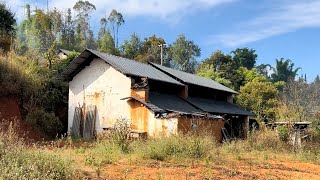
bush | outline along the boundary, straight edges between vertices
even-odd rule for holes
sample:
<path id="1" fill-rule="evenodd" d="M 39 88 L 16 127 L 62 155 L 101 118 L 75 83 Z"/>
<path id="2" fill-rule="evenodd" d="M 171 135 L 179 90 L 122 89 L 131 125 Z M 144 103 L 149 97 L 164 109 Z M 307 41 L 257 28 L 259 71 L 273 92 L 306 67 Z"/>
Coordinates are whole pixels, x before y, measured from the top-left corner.
<path id="1" fill-rule="evenodd" d="M 55 76 L 57 72 L 53 69 L 49 69 L 45 67 L 41 66 L 39 56 L 40 55 L 30 52 L 24 56 L 17 55 L 13 52 L 9 52 L 7 56 L 0 56 L 0 96 L 12 96 L 19 100 L 19 104 L 21 105 L 21 112 L 23 119 L 27 119 L 28 116 L 31 124 L 36 125 L 42 129 L 50 137 L 55 137 L 57 133 L 62 133 L 61 122 L 56 121 L 55 116 L 50 112 L 55 112 L 62 120 L 66 120 L 66 115 L 61 114 L 61 109 L 65 112 L 67 111 L 62 109 L 62 107 L 67 108 L 68 90 L 66 83 L 56 80 Z M 35 117 L 36 115 L 40 115 L 44 117 L 46 122 L 48 120 L 49 125 L 41 121 L 40 118 Z M 41 109 L 37 112 L 33 112 L 37 109 Z M 29 118 L 33 116 L 32 120 Z"/>
<path id="2" fill-rule="evenodd" d="M 289 129 L 285 126 L 278 126 L 277 129 L 278 135 L 280 139 L 284 142 L 288 142 L 289 136 Z"/>
<path id="3" fill-rule="evenodd" d="M 130 138 L 130 134 L 131 130 L 129 120 L 123 118 L 119 118 L 116 122 L 111 130 L 109 135 L 108 137 L 111 141 L 119 146 L 123 152 L 129 152 Z"/>
<path id="4" fill-rule="evenodd" d="M 213 138 L 208 137 L 186 136 L 177 135 L 177 136 L 166 137 L 161 139 L 150 139 L 146 141 L 140 142 L 134 145 L 136 151 L 140 151 L 140 153 L 143 157 L 143 158 L 163 161 L 168 158 L 185 158 L 200 159 L 208 155 L 209 155 L 209 151 L 214 150 L 216 146 Z"/>
<path id="5" fill-rule="evenodd" d="M 48 154 L 44 152 L 34 150 L 25 146 L 23 140 L 19 139 L 16 132 L 17 132 L 16 126 L 13 124 L 11 122 L 9 126 L 2 124 L 0 126 L 0 179 L 60 179 L 65 179 L 70 178 L 73 174 L 73 170 L 70 166 L 70 162 L 62 159 L 57 156 Z"/>
<path id="6" fill-rule="evenodd" d="M 46 112 L 42 109 L 39 109 L 32 112 L 27 115 L 27 123 L 42 130 L 46 134 L 52 138 L 56 137 L 58 134 L 62 132 L 63 128 L 63 126 L 60 120 L 56 117 L 54 113 L 50 113 Z"/>
<path id="7" fill-rule="evenodd" d="M 279 138 L 278 135 L 275 131 L 267 129 L 261 129 L 263 130 L 253 132 L 249 134 L 247 140 L 242 142 L 245 144 L 245 145 L 247 149 L 262 150 L 282 150 L 287 147 L 285 145 Z"/>
<path id="8" fill-rule="evenodd" d="M 65 179 L 71 175 L 70 164 L 56 156 L 40 152 L 36 152 L 32 151 L 30 152 L 24 148 L 20 147 L 16 148 L 2 151 L 2 157 L 0 161 L 0 177 L 4 179 L 41 179 L 45 177 L 47 179 Z"/>
<path id="9" fill-rule="evenodd" d="M 315 120 L 312 124 L 310 129 L 311 133 L 312 139 L 313 140 L 317 142 L 320 142 L 320 121 L 320 117 L 318 117 L 319 119 Z"/>

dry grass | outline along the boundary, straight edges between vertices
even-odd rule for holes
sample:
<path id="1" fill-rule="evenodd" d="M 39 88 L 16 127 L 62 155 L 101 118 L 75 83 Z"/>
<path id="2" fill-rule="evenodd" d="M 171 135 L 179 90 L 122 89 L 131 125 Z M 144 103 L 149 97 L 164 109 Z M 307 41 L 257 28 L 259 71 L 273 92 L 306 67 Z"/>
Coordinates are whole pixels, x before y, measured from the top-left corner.
<path id="1" fill-rule="evenodd" d="M 128 137 L 125 132 L 120 132 L 116 130 L 110 134 L 91 142 L 85 142 L 80 139 L 72 139 L 68 136 L 48 143 L 41 143 L 30 146 L 26 146 L 23 140 L 18 138 L 14 124 L 2 124 L 0 131 L 0 178 L 7 179 L 23 178 L 30 179 L 40 179 L 44 175 L 49 179 L 72 179 L 81 177 L 96 178 L 110 178 L 120 175 L 123 179 L 127 178 L 129 174 L 135 174 L 135 177 L 144 179 L 148 177 L 143 170 L 138 169 L 142 167 L 156 175 L 155 179 L 159 178 L 166 179 L 170 174 L 175 177 L 174 169 L 187 170 L 188 173 L 182 175 L 187 177 L 204 178 L 211 178 L 218 174 L 222 178 L 227 178 L 240 177 L 244 179 L 255 179 L 259 175 L 247 173 L 257 168 L 262 168 L 266 177 L 274 177 L 272 173 L 272 169 L 279 169 L 282 171 L 303 172 L 298 168 L 291 167 L 294 165 L 279 165 L 279 160 L 287 162 L 306 162 L 316 164 L 320 164 L 320 155 L 319 144 L 305 143 L 303 148 L 299 150 L 295 150 L 289 145 L 281 140 L 274 131 L 264 130 L 250 134 L 246 140 L 239 140 L 221 144 L 216 144 L 213 137 L 209 136 L 179 135 L 154 139 L 150 138 L 146 140 L 125 140 L 119 137 Z M 118 172 L 110 172 L 108 168 L 115 168 Z M 140 172 L 144 176 L 139 176 Z M 296 177 L 300 177 L 299 172 Z"/>
<path id="2" fill-rule="evenodd" d="M 26 145 L 23 139 L 19 138 L 17 133 L 18 131 L 17 126 L 12 122 L 8 123 L 2 119 L 0 126 L 0 179 L 43 179 L 44 176 L 47 179 L 70 179 L 73 175 L 73 170 L 70 161 L 61 158 L 55 155 L 30 147 Z"/>

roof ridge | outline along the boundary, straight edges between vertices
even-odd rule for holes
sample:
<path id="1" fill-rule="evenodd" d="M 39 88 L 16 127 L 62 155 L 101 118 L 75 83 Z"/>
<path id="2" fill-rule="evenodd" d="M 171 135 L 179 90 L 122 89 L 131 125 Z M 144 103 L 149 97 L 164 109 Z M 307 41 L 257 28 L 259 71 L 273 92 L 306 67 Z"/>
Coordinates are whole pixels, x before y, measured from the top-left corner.
<path id="1" fill-rule="evenodd" d="M 161 66 L 165 68 L 168 68 L 175 71 L 179 71 L 179 72 L 191 75 L 196 76 L 203 79 L 210 80 L 221 85 L 223 85 L 211 79 L 197 75 L 197 74 L 190 73 L 183 71 L 175 69 L 161 65 L 160 66 Z M 149 63 L 156 66 L 158 65 L 159 66 L 159 64 L 158 64 L 151 62 L 148 61 L 148 63 Z"/>
<path id="2" fill-rule="evenodd" d="M 88 49 L 87 47 L 87 50 L 99 53 L 99 54 L 103 54 L 114 57 L 119 58 L 125 60 L 131 61 L 136 63 L 144 65 L 149 65 L 138 61 L 134 59 L 131 59 L 120 56 L 115 55 L 108 53 L 102 52 L 96 51 L 98 50 Z"/>
<path id="3" fill-rule="evenodd" d="M 153 80 L 165 82 L 178 85 L 180 86 L 185 85 L 178 81 L 174 78 L 171 77 L 167 74 L 161 71 L 160 71 L 149 64 L 143 63 L 135 60 L 114 55 L 107 53 L 99 52 L 99 51 L 87 48 L 87 49 L 83 50 L 94 55 L 102 59 L 107 63 L 113 67 L 118 71 L 128 76 L 144 77 L 148 77 L 148 78 Z"/>
<path id="4" fill-rule="evenodd" d="M 199 86 L 205 87 L 218 90 L 232 93 L 236 94 L 237 92 L 230 88 L 224 85 L 220 84 L 220 83 L 209 78 L 199 76 L 195 74 L 190 73 L 179 70 L 164 66 L 148 61 L 148 65 L 149 64 L 159 70 L 165 73 L 166 74 L 170 75 L 170 77 L 178 79 L 180 82 L 189 84 L 193 84 Z M 189 82 L 185 80 L 184 80 L 180 77 L 177 76 L 179 75 L 176 75 L 166 70 L 166 68 L 171 70 L 172 71 L 176 71 L 176 72 L 184 74 L 198 78 L 199 78 L 205 81 L 209 81 L 217 86 L 221 86 L 221 88 L 216 88 L 200 85 L 202 84 Z M 223 88 L 225 89 L 220 89 Z"/>

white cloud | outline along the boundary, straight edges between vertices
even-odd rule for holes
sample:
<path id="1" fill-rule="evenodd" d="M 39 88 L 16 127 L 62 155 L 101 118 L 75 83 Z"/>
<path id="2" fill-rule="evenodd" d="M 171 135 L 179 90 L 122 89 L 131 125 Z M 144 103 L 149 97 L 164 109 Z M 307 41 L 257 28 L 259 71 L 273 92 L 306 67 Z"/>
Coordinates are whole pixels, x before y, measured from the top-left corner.
<path id="1" fill-rule="evenodd" d="M 233 28 L 233 32 L 214 35 L 210 36 L 209 44 L 221 44 L 228 47 L 233 47 L 264 39 L 270 37 L 298 30 L 302 28 L 320 27 L 320 1 L 314 1 L 306 0 L 304 1 L 282 1 L 282 5 L 281 2 L 278 7 L 274 8 L 270 11 L 265 13 L 262 15 L 248 21 L 240 23 Z"/>
<path id="2" fill-rule="evenodd" d="M 88 0 L 95 5 L 97 9 L 93 14 L 99 16 L 99 18 L 106 14 L 108 14 L 112 9 L 116 9 L 121 12 L 128 17 L 141 16 L 157 18 L 164 20 L 168 22 L 174 22 L 178 20 L 188 13 L 205 9 L 213 8 L 222 4 L 229 3 L 237 0 Z M 63 9 L 72 8 L 73 6 L 78 0 L 49 0 L 49 7 L 56 7 L 59 9 Z M 14 7 L 20 12 L 18 17 L 21 18 L 21 14 L 23 14 L 23 4 L 22 0 L 13 0 L 7 1 L 9 5 Z M 41 0 L 42 4 L 37 3 L 38 7 L 46 8 L 46 1 L 42 1 Z M 32 5 L 34 5 L 35 0 L 25 0 Z M 18 3 L 20 7 L 16 7 Z"/>

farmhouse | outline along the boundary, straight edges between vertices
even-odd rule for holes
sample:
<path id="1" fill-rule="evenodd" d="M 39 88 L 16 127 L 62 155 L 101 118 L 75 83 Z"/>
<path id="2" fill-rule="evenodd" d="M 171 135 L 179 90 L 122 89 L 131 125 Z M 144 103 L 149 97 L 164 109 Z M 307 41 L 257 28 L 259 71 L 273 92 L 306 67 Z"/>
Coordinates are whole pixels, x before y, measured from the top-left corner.
<path id="1" fill-rule="evenodd" d="M 133 132 L 150 136 L 167 136 L 171 134 L 184 133 L 209 133 L 214 135 L 217 141 L 222 141 L 223 136 L 237 137 L 241 138 L 245 137 L 249 124 L 249 116 L 251 113 L 233 103 L 233 96 L 236 92 L 212 80 L 151 63 L 145 64 L 132 60 L 108 54 L 98 52 L 90 49 L 85 49 L 78 57 L 73 60 L 61 74 L 62 77 L 69 82 L 69 96 L 68 127 L 73 135 L 82 135 L 85 137 L 89 137 L 96 133 L 112 128 L 119 118 L 129 119 Z"/>

